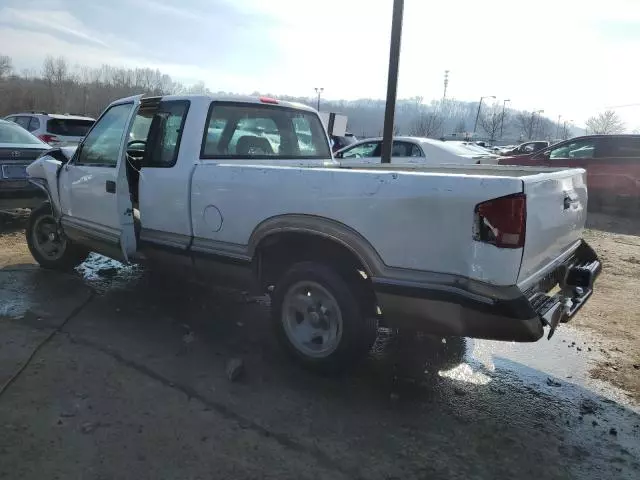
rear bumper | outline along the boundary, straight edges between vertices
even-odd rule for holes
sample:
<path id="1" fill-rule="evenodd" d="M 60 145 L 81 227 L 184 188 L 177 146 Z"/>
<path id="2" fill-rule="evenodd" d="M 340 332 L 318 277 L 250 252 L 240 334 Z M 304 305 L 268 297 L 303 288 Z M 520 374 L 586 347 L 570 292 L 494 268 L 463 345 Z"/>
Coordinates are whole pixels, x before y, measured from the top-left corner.
<path id="1" fill-rule="evenodd" d="M 600 271 L 600 265 L 595 252 L 583 241 L 573 256 L 540 278 L 536 285 L 524 293 L 516 286 L 503 287 L 483 285 L 482 292 L 467 280 L 444 284 L 421 284 L 378 278 L 372 279 L 385 322 L 392 328 L 408 328 L 436 334 L 521 342 L 538 341 L 544 335 L 544 328 L 548 325 L 550 336 L 560 322 L 568 321 L 587 301 L 593 290 L 593 282 Z M 550 295 L 547 289 L 550 285 L 547 279 L 551 273 L 559 279 L 554 295 Z M 591 274 L 579 268 L 588 269 L 583 265 L 589 266 Z M 581 285 L 572 285 L 577 282 Z"/>

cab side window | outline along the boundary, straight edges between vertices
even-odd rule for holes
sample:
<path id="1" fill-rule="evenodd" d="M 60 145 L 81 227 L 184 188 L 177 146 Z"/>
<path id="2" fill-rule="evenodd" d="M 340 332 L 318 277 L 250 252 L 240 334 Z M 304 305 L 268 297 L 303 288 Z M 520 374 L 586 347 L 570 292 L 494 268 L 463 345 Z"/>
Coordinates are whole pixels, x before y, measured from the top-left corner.
<path id="1" fill-rule="evenodd" d="M 201 159 L 271 159 L 286 160 L 309 159 L 330 159 L 331 155 L 326 134 L 318 115 L 314 112 L 268 104 L 242 104 L 231 102 L 213 102 L 210 109 L 201 149 Z"/>
<path id="2" fill-rule="evenodd" d="M 154 112 L 150 122 L 146 153 L 143 165 L 148 167 L 169 168 L 174 166 L 177 160 L 182 133 L 186 119 L 190 103 L 189 101 L 168 101 L 160 103 L 158 110 Z M 135 132 L 136 122 L 134 122 L 134 127 L 131 133 Z M 141 131 L 144 130 L 142 120 L 141 122 Z"/>
<path id="3" fill-rule="evenodd" d="M 596 139 L 582 139 L 567 143 L 551 150 L 549 157 L 551 160 L 568 159 L 586 159 L 595 157 L 596 145 Z"/>
<path id="4" fill-rule="evenodd" d="M 640 137 L 634 137 L 630 136 L 628 137 L 612 137 L 608 138 L 606 153 L 606 157 L 629 158 L 640 158 Z"/>

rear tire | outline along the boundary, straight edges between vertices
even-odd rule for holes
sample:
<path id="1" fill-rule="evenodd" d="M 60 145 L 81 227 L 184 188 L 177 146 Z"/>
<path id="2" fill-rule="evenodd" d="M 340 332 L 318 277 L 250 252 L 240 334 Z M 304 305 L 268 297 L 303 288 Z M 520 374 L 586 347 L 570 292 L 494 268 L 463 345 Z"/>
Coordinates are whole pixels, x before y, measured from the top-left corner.
<path id="1" fill-rule="evenodd" d="M 26 230 L 26 238 L 29 249 L 33 257 L 42 268 L 61 271 L 70 271 L 85 260 L 89 252 L 85 249 L 74 244 L 61 232 L 51 206 L 49 202 L 46 202 L 31 212 Z"/>
<path id="2" fill-rule="evenodd" d="M 310 261 L 297 263 L 291 266 L 276 283 L 272 296 L 272 321 L 278 338 L 287 351 L 303 366 L 322 373 L 335 373 L 346 370 L 367 355 L 376 337 L 377 331 L 377 319 L 367 314 L 369 308 L 361 303 L 363 297 L 359 292 L 360 286 L 349 282 L 333 269 L 320 263 Z"/>

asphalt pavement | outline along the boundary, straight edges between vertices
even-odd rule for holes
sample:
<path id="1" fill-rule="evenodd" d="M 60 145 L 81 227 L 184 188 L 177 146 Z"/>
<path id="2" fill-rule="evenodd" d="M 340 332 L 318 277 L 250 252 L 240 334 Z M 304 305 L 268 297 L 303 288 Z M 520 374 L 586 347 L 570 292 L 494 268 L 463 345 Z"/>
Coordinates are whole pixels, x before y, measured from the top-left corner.
<path id="1" fill-rule="evenodd" d="M 181 279 L 152 276 L 138 267 L 122 267 L 95 255 L 76 275 L 64 275 L 25 265 L 0 269 L 0 385 L 8 385 L 0 392 L 0 478 L 20 479 L 67 478 L 112 479 L 305 478 L 440 479 L 640 478 L 640 409 L 619 390 L 589 377 L 588 370 L 598 359 L 598 340 L 564 325 L 552 340 L 526 345 L 479 341 L 467 342 L 461 364 L 457 355 L 434 359 L 428 348 L 433 339 L 381 337 L 369 359 L 341 377 L 319 377 L 297 367 L 282 353 L 268 325 L 268 299 L 229 291 L 205 289 L 186 284 Z M 229 361 L 242 365 L 237 377 L 229 380 Z"/>

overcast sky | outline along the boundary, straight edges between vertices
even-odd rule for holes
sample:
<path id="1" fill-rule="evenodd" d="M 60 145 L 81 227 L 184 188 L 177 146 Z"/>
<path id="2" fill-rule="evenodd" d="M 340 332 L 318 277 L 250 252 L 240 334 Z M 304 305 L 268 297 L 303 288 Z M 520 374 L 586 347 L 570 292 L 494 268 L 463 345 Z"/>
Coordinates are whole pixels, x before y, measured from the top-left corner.
<path id="1" fill-rule="evenodd" d="M 156 67 L 187 84 L 202 80 L 210 89 L 248 93 L 255 91 L 312 96 L 314 87 L 325 87 L 325 97 L 333 99 L 381 98 L 385 96 L 392 0 L 118 0 L 98 1 L 76 0 L 0 0 L 0 53 L 12 56 L 16 69 L 39 68 L 46 54 L 66 56 L 72 64 L 139 66 Z M 640 66 L 637 61 L 640 50 L 640 0 L 542 0 L 523 2 L 516 0 L 406 0 L 398 96 L 422 96 L 426 99 L 441 98 L 444 69 L 451 70 L 448 96 L 463 100 L 475 100 L 484 95 L 496 95 L 498 103 L 510 98 L 515 108 L 545 110 L 545 115 L 555 120 L 559 114 L 581 125 L 587 117 L 610 106 L 640 103 Z M 640 127 L 640 106 L 617 109 L 631 130 Z"/>

